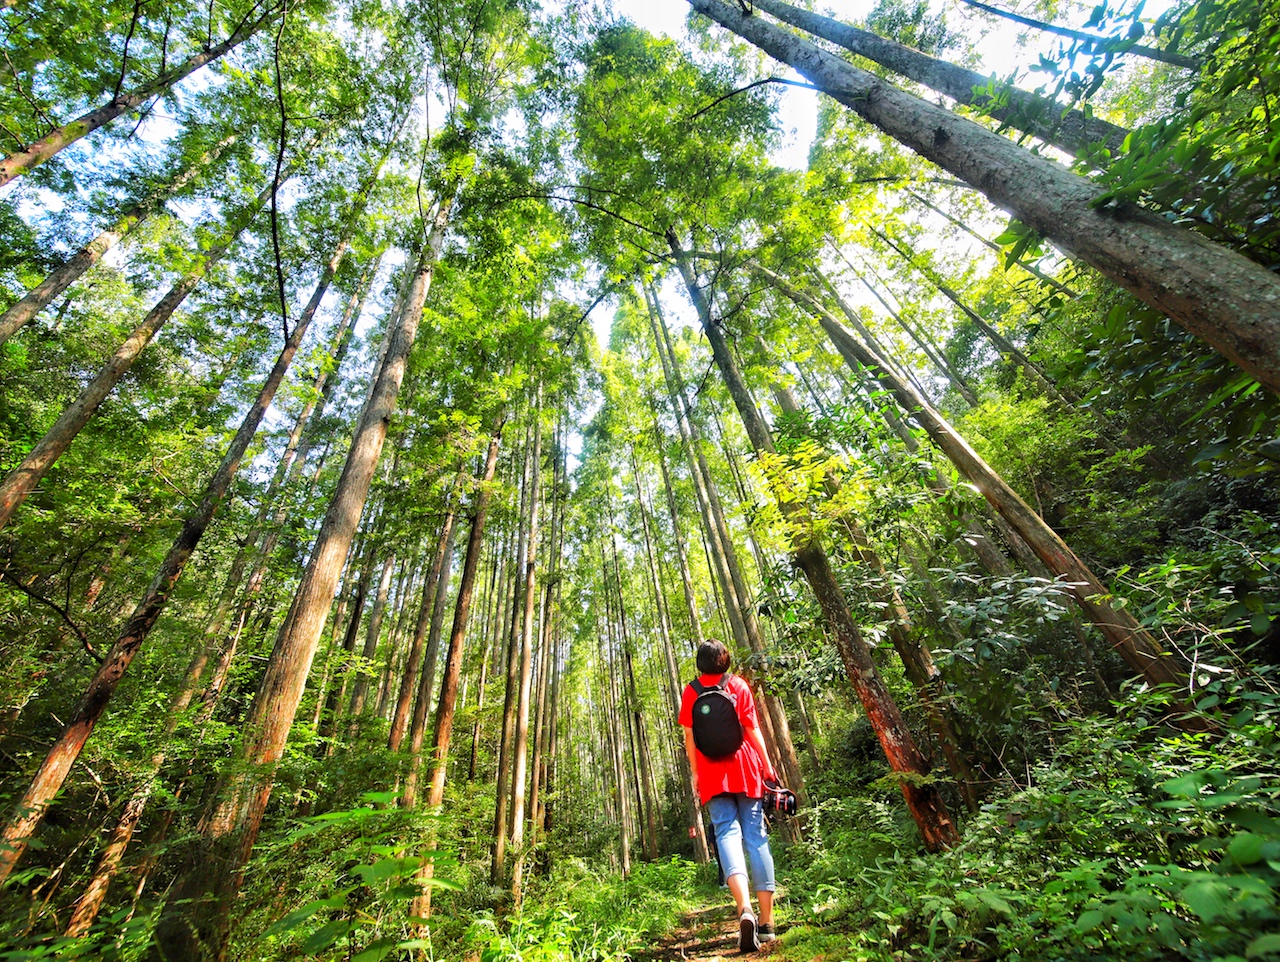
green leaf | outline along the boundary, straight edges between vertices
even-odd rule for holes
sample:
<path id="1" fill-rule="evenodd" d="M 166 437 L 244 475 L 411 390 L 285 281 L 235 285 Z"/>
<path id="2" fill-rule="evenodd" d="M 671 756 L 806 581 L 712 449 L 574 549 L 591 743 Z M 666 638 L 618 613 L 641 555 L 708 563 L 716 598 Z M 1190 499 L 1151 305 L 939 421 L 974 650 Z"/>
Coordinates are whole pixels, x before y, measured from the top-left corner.
<path id="1" fill-rule="evenodd" d="M 1193 883 L 1185 888 L 1181 894 L 1182 901 L 1198 916 L 1205 922 L 1213 922 L 1227 913 L 1229 908 L 1229 886 L 1224 882 L 1214 879 L 1210 879 Z"/>
<path id="2" fill-rule="evenodd" d="M 1271 933 L 1259 937 L 1250 942 L 1245 951 L 1246 958 L 1253 959 L 1271 955 L 1280 954 L 1280 934 Z"/>
<path id="3" fill-rule="evenodd" d="M 290 931 L 315 914 L 323 910 L 341 908 L 345 902 L 346 895 L 352 890 L 349 888 L 336 895 L 326 899 L 316 900 L 308 903 L 278 920 L 265 931 L 264 935 L 269 936 L 279 934 Z"/>
<path id="4" fill-rule="evenodd" d="M 304 954 L 316 954 L 328 948 L 340 939 L 349 934 L 356 925 L 345 918 L 329 922 L 314 932 L 303 942 L 301 949 Z"/>
<path id="5" fill-rule="evenodd" d="M 1263 837 L 1251 832 L 1244 832 L 1236 835 L 1227 846 L 1228 853 L 1239 865 L 1244 866 L 1255 864 L 1262 860 L 1265 841 Z"/>
<path id="6" fill-rule="evenodd" d="M 1082 933 L 1091 931 L 1096 928 L 1104 922 L 1106 918 L 1106 913 L 1100 910 L 1094 909 L 1082 913 L 1076 922 L 1075 926 L 1077 931 Z"/>

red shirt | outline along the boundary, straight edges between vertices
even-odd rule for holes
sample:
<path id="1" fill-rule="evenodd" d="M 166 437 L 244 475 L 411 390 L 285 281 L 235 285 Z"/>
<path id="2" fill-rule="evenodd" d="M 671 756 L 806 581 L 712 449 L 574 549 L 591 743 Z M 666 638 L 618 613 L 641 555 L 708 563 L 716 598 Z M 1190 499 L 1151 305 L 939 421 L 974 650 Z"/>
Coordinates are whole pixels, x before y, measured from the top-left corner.
<path id="1" fill-rule="evenodd" d="M 741 793 L 751 798 L 762 798 L 765 767 L 754 746 L 744 737 L 743 743 L 736 753 L 728 759 L 712 760 L 695 750 L 700 801 L 705 804 L 710 798 L 723 793 Z M 732 675 L 725 689 L 734 699 L 739 720 L 745 732 L 758 726 L 755 703 L 749 686 L 738 675 Z M 684 689 L 678 720 L 680 725 L 691 729 L 693 704 L 698 694 L 691 684 Z M 723 676 L 702 674 L 699 679 L 704 686 L 718 685 Z"/>

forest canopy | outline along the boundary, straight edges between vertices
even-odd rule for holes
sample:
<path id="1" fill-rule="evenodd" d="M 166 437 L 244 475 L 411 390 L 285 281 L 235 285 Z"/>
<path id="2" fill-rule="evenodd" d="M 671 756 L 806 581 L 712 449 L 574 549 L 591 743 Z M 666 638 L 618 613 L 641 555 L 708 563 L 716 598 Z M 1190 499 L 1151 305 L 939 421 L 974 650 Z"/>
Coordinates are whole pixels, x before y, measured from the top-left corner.
<path id="1" fill-rule="evenodd" d="M 771 817 L 782 960 L 1262 960 L 1280 957 L 1280 9 L 1275 0 L 1068 3 L 888 0 L 832 7 L 779 0 L 689 0 L 683 24 L 650 30 L 651 9 L 506 0 L 0 1 L 0 807 L 0 960 L 593 960 L 721 958 L 733 920 L 677 717 L 700 643 L 723 640 L 758 709 L 759 736 L 800 811 Z"/>

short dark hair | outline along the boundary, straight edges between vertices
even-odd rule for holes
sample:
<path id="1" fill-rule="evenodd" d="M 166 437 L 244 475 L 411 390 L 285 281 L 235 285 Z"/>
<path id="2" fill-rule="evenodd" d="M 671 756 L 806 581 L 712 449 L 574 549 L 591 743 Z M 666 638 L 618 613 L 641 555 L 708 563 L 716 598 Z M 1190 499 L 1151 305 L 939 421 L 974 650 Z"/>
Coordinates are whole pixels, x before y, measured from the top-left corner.
<path id="1" fill-rule="evenodd" d="M 731 656 L 726 646 L 720 641 L 713 639 L 708 639 L 699 646 L 696 657 L 696 665 L 699 671 L 704 674 L 724 674 L 731 665 Z"/>

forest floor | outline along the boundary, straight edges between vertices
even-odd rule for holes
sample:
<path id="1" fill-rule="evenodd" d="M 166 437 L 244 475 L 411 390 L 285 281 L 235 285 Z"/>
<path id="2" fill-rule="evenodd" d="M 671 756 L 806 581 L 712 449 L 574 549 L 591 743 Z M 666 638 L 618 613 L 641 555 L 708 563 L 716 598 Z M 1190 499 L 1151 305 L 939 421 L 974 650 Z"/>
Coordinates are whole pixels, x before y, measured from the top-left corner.
<path id="1" fill-rule="evenodd" d="M 720 893 L 719 901 L 686 914 L 677 926 L 654 944 L 647 947 L 633 949 L 628 953 L 633 962 L 675 962 L 679 960 L 702 960 L 707 961 L 744 959 L 738 948 L 738 926 L 732 902 L 727 893 Z M 744 958 L 768 956 L 781 946 L 777 940 L 762 945 L 760 951 Z"/>

